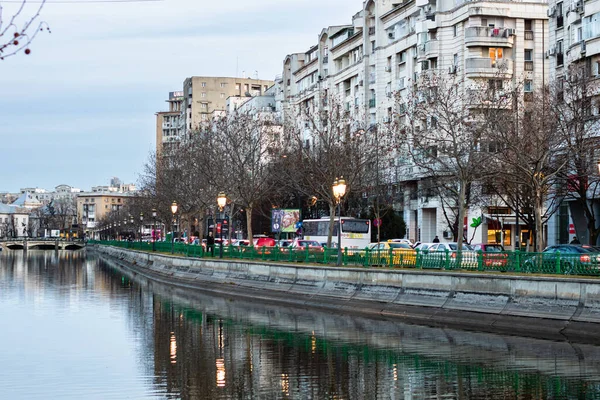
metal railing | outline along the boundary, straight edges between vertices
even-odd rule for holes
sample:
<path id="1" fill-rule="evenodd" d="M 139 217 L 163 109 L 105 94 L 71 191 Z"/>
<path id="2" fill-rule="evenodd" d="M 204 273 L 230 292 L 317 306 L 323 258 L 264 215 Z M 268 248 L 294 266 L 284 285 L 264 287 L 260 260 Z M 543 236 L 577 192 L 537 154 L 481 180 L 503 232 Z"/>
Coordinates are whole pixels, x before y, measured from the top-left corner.
<path id="1" fill-rule="evenodd" d="M 409 268 L 427 270 L 467 271 L 484 272 L 507 272 L 528 274 L 600 276 L 600 253 L 563 254 L 559 253 L 538 253 L 518 251 L 486 252 L 464 251 L 460 252 L 448 251 L 424 251 L 404 249 L 373 250 L 344 248 L 342 254 L 342 265 L 358 267 Z M 268 261 L 335 265 L 337 258 L 337 248 L 248 247 L 230 245 L 223 248 L 223 258 L 228 259 L 239 259 L 255 261 Z M 219 247 L 215 246 L 214 252 L 206 251 L 203 246 L 181 243 L 155 242 L 155 252 L 195 258 L 215 259 L 219 257 Z M 90 241 L 88 243 L 150 252 L 154 251 L 152 242 L 113 241 Z"/>

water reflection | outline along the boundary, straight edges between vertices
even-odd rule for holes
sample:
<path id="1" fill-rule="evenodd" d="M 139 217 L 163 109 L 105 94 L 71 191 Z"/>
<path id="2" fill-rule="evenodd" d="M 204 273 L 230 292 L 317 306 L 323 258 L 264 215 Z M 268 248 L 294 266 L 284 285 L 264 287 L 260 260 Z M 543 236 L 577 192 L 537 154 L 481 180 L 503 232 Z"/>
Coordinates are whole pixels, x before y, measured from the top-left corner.
<path id="1" fill-rule="evenodd" d="M 504 398 L 511 399 L 588 399 L 600 397 L 600 351 L 599 347 L 416 326 L 390 321 L 354 317 L 220 298 L 161 285 L 119 269 L 116 264 L 86 256 L 84 252 L 63 253 L 45 252 L 13 253 L 0 256 L 0 316 L 4 329 L 0 331 L 0 372 L 12 374 L 11 382 L 0 381 L 0 398 L 52 398 L 120 399 L 127 398 L 238 399 L 426 399 L 435 398 L 464 399 Z M 45 372 L 36 367 L 41 364 L 47 367 Z M 48 374 L 55 369 L 66 373 Z"/>

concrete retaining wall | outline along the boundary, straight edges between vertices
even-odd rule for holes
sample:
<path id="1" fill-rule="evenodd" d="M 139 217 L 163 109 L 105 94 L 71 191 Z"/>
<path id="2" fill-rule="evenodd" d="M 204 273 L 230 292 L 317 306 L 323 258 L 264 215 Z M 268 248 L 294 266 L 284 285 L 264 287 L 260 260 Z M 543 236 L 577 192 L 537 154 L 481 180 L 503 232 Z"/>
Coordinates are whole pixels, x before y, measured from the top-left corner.
<path id="1" fill-rule="evenodd" d="M 416 270 L 388 270 L 377 268 L 347 268 L 224 260 L 211 260 L 174 257 L 103 246 L 89 246 L 93 249 L 122 263 L 138 273 L 166 283 L 197 288 L 225 295 L 252 298 L 258 300 L 370 314 L 388 318 L 400 318 L 421 323 L 559 339 L 594 341 L 600 330 L 600 279 L 537 277 L 522 275 L 465 273 Z"/>

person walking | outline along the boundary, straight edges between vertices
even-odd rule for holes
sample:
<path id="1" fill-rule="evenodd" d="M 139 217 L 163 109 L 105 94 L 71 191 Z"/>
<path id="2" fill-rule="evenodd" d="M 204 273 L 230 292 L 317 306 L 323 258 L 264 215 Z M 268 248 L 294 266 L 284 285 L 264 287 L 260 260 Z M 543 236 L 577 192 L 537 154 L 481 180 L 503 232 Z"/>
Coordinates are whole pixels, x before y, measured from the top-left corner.
<path id="1" fill-rule="evenodd" d="M 576 236 L 575 235 L 570 243 L 571 244 L 581 244 L 579 240 L 578 240 Z"/>
<path id="2" fill-rule="evenodd" d="M 440 241 L 439 237 L 436 235 L 433 240 L 433 243 L 439 243 Z"/>
<path id="3" fill-rule="evenodd" d="M 212 231 L 209 231 L 208 235 L 206 239 L 206 249 L 207 253 L 209 250 L 211 254 L 214 258 L 214 251 L 215 239 Z"/>

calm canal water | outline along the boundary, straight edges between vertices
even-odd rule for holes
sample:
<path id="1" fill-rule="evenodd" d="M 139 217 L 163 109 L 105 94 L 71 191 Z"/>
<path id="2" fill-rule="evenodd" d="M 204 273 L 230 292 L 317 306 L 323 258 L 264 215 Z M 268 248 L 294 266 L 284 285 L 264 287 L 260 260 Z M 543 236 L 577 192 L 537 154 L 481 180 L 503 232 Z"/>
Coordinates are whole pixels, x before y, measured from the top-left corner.
<path id="1" fill-rule="evenodd" d="M 86 252 L 4 252 L 0 256 L 0 399 L 567 399 L 600 399 L 600 347 L 434 328 L 269 305 L 264 305 L 188 292 L 140 279 Z"/>

